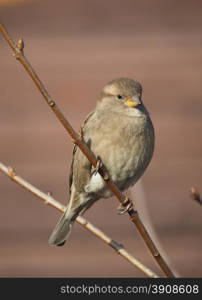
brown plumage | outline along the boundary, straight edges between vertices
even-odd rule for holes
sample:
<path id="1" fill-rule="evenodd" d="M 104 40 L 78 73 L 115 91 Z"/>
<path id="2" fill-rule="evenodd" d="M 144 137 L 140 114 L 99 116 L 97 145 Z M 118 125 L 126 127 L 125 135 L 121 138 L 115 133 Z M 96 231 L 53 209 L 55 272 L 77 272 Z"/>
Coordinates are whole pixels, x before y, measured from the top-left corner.
<path id="1" fill-rule="evenodd" d="M 97 102 L 95 110 L 88 115 L 83 125 L 83 138 L 95 155 L 100 157 L 103 163 L 107 169 L 111 178 L 118 187 L 123 191 L 135 184 L 144 172 L 148 165 L 152 157 L 154 148 L 154 129 L 148 113 L 142 102 L 142 87 L 137 81 L 127 78 L 119 78 L 108 83 L 102 90 Z M 113 195 L 106 186 L 99 173 L 95 173 L 90 163 L 83 153 L 75 145 L 73 153 L 73 157 L 70 175 L 70 199 L 65 212 L 60 219 L 53 232 L 49 240 L 50 245 L 63 245 L 66 241 L 76 217 L 87 209 L 96 201 L 101 198 L 107 198 Z"/>

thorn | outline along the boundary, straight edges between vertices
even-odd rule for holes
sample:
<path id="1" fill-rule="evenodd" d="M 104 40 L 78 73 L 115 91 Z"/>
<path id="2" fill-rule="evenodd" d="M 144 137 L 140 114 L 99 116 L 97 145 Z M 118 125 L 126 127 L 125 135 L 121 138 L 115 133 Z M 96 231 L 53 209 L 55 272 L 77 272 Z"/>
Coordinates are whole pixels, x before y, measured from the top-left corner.
<path id="1" fill-rule="evenodd" d="M 8 167 L 8 173 L 11 178 L 14 178 L 16 175 L 16 173 L 14 169 L 10 167 Z"/>
<path id="2" fill-rule="evenodd" d="M 49 103 L 50 106 L 53 107 L 55 106 L 55 102 L 51 100 Z"/>
<path id="3" fill-rule="evenodd" d="M 24 48 L 25 44 L 24 46 L 24 42 L 23 39 L 19 39 L 17 45 L 18 50 L 21 52 L 23 52 Z"/>
<path id="4" fill-rule="evenodd" d="M 158 251 L 155 251 L 154 253 L 154 257 L 158 257 L 160 255 Z"/>
<path id="5" fill-rule="evenodd" d="M 44 202 L 45 205 L 51 205 L 49 199 L 45 199 Z M 53 196 L 53 193 L 50 191 L 48 191 L 47 194 L 50 198 L 51 197 Z"/>

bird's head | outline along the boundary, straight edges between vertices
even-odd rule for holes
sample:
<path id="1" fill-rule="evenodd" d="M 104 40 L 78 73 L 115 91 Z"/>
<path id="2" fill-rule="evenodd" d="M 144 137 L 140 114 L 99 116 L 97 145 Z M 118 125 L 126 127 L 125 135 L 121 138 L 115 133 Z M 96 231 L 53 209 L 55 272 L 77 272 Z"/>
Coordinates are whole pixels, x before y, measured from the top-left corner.
<path id="1" fill-rule="evenodd" d="M 135 109 L 141 108 L 142 104 L 142 87 L 140 83 L 132 79 L 128 78 L 119 78 L 109 82 L 103 89 L 100 96 L 98 100 L 97 107 L 100 108 L 108 107 L 108 106 L 112 108 L 115 106 L 117 108 L 137 108 Z"/>

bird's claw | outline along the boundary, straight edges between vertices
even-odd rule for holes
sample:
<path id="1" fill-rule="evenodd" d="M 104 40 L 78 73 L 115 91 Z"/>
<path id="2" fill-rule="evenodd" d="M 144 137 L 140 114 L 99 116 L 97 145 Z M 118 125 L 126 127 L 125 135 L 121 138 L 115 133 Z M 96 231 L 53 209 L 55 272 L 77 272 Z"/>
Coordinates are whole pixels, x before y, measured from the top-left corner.
<path id="1" fill-rule="evenodd" d="M 102 166 L 102 162 L 100 157 L 98 155 L 97 158 L 96 166 L 94 169 L 93 167 L 92 174 L 96 175 L 99 171 L 99 170 Z"/>
<path id="2" fill-rule="evenodd" d="M 122 215 L 123 214 L 126 212 L 127 212 L 133 209 L 133 205 L 131 200 L 130 199 L 126 197 L 124 201 L 118 205 L 120 206 L 117 207 L 118 213 L 118 214 Z"/>

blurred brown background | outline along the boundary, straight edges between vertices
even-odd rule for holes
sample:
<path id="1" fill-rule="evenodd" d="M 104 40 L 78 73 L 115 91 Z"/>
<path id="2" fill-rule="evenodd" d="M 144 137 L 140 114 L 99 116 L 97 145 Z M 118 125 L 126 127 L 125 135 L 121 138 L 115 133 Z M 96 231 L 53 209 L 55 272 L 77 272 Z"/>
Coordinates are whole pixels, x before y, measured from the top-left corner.
<path id="1" fill-rule="evenodd" d="M 144 86 L 144 101 L 151 114 L 156 130 L 156 148 L 154 157 L 140 184 L 132 192 L 143 219 L 147 222 L 147 214 L 142 206 L 146 200 L 147 211 L 162 246 L 180 275 L 186 277 L 202 277 L 202 208 L 189 197 L 189 189 L 191 185 L 196 185 L 202 193 L 202 147 L 201 138 L 202 124 L 201 120 L 202 106 L 202 34 L 201 1 L 151 0 L 152 1 L 118 0 L 83 0 L 12 1 L 0 0 L 0 18 L 15 39 L 23 37 L 26 44 L 26 55 L 52 95 L 76 130 L 87 114 L 94 106 L 96 98 L 100 90 L 107 81 L 120 76 L 126 76 L 138 79 Z M 59 212 L 43 203 L 1 174 L 0 179 L 0 277 L 41 276 L 52 277 L 56 276 L 79 277 L 139 277 L 144 275 L 133 267 L 90 233 L 76 224 L 72 233 L 69 244 L 58 248 L 48 246 L 48 238 L 59 217 Z M 0 42 L 0 88 L 1 92 L 0 127 L 0 136 L 1 140 L 0 157 L 3 163 L 11 166 L 22 176 L 44 191 L 51 191 L 54 197 L 65 204 L 67 202 L 68 174 L 71 161 L 72 143 L 64 130 L 46 104 L 28 76 L 20 65 L 13 59 L 11 51 L 1 37 Z M 141 261 L 160 274 L 159 270 L 127 216 L 118 216 L 116 209 L 118 203 L 116 198 L 99 202 L 84 216 L 123 245 Z"/>

